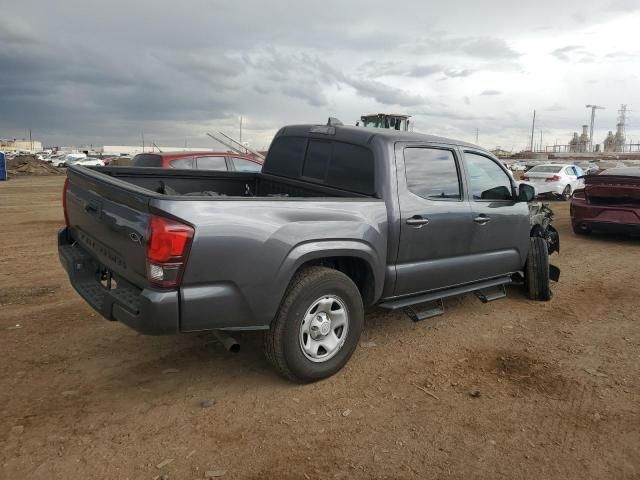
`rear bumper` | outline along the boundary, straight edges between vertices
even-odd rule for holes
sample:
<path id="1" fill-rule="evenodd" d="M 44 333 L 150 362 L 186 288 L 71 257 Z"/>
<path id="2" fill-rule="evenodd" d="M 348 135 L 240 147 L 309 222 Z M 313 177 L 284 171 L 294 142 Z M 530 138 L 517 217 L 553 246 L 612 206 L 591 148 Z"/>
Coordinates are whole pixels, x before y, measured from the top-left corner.
<path id="1" fill-rule="evenodd" d="M 599 205 L 589 204 L 585 200 L 572 198 L 570 209 L 572 225 L 575 229 L 581 229 L 604 231 L 613 233 L 634 234 L 640 234 L 640 208 L 620 206 Z"/>
<path id="2" fill-rule="evenodd" d="M 98 266 L 95 260 L 79 246 L 70 242 L 65 228 L 58 233 L 58 251 L 61 264 L 67 272 L 71 284 L 81 297 L 99 313 L 109 320 L 119 321 L 141 333 L 149 335 L 160 335 L 179 333 L 179 295 L 177 290 L 163 290 L 141 289 L 121 279 L 116 277 L 117 287 L 108 291 L 98 280 L 96 272 Z"/>
<path id="3" fill-rule="evenodd" d="M 566 185 L 558 182 L 546 182 L 544 183 L 533 183 L 534 186 L 538 195 L 550 195 L 548 194 L 557 195 L 561 195 L 565 189 Z"/>

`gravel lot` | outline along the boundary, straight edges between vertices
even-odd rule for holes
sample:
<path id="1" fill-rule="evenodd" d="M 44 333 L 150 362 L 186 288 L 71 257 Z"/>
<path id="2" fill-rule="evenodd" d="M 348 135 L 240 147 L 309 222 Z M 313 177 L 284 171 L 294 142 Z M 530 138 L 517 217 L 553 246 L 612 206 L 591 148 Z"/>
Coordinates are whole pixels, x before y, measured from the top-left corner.
<path id="1" fill-rule="evenodd" d="M 402 314 L 375 309 L 368 312 L 361 345 L 344 371 L 326 381 L 304 386 L 288 383 L 272 372 L 263 359 L 259 334 L 239 335 L 243 348 L 238 355 L 229 354 L 209 335 L 162 337 L 144 337 L 118 323 L 107 322 L 93 312 L 70 287 L 57 259 L 56 233 L 63 221 L 60 199 L 63 177 L 25 177 L 0 183 L 0 479 L 170 479 L 225 478 L 287 479 L 378 478 L 401 479 L 481 479 L 518 478 L 601 479 L 640 478 L 640 240 L 615 237 L 576 237 L 570 230 L 567 203 L 551 202 L 561 236 L 561 254 L 552 260 L 563 271 L 551 303 L 530 302 L 519 288 L 511 287 L 507 298 L 483 306 L 473 295 L 446 301 L 446 315 L 416 324 Z"/>

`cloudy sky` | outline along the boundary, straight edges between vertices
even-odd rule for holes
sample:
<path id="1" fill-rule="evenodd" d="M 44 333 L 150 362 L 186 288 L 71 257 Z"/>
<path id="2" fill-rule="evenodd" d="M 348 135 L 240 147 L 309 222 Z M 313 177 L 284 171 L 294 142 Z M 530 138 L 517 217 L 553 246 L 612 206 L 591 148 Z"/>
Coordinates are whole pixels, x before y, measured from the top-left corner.
<path id="1" fill-rule="evenodd" d="M 533 108 L 538 112 L 536 143 L 542 128 L 543 144 L 567 143 L 572 132 L 588 121 L 589 113 L 583 106 L 592 102 L 607 108 L 597 112 L 595 141 L 601 142 L 609 129 L 614 129 L 619 105 L 627 102 L 631 108 L 627 137 L 640 142 L 640 44 L 637 31 L 640 21 L 640 0 L 605 0 L 516 2 L 512 0 L 403 1 L 265 0 L 238 1 L 184 0 L 179 1 L 3 0 L 0 21 L 0 137 L 23 138 L 31 127 L 35 137 L 50 145 L 82 144 L 139 144 L 142 131 L 147 142 L 169 145 L 212 146 L 204 132 L 221 130 L 237 136 L 239 116 L 244 118 L 244 138 L 257 148 L 266 147 L 278 127 L 290 123 L 321 123 L 333 115 L 352 125 L 363 112 L 389 111 L 413 114 L 414 130 L 474 141 L 477 128 L 481 146 L 519 149 L 528 145 Z"/>

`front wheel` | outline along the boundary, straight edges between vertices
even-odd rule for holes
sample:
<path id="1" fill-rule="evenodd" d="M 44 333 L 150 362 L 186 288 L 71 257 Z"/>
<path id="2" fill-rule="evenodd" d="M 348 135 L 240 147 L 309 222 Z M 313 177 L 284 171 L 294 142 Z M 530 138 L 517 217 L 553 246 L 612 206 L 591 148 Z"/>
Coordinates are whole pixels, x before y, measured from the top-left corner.
<path id="1" fill-rule="evenodd" d="M 564 201 L 566 201 L 570 200 L 572 193 L 572 189 L 570 185 L 566 185 L 561 196 Z"/>
<path id="2" fill-rule="evenodd" d="M 266 357 L 279 373 L 293 381 L 308 382 L 323 379 L 336 373 L 346 364 L 357 346 L 363 325 L 364 310 L 360 292 L 352 280 L 342 272 L 326 267 L 315 266 L 305 268 L 295 275 L 288 288 L 279 310 L 264 338 L 264 348 Z"/>
<path id="3" fill-rule="evenodd" d="M 528 291 L 529 299 L 545 301 L 550 300 L 552 295 L 550 287 L 550 277 L 548 248 L 546 240 L 540 237 L 530 237 L 530 245 L 527 262 L 525 268 L 525 284 Z"/>

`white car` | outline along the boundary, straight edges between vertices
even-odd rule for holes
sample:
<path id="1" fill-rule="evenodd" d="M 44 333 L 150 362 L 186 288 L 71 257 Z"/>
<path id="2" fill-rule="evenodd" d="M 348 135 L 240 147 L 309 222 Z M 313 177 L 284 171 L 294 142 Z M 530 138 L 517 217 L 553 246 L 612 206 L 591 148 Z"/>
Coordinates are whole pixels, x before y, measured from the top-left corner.
<path id="1" fill-rule="evenodd" d="M 53 166 L 58 167 L 62 166 L 65 163 L 66 159 L 66 154 L 54 154 L 49 157 L 46 161 L 52 164 Z"/>
<path id="2" fill-rule="evenodd" d="M 538 195 L 550 195 L 559 196 L 565 201 L 570 199 L 573 192 L 577 189 L 583 187 L 584 182 L 581 178 L 584 174 L 580 167 L 570 164 L 545 164 L 534 166 L 523 175 L 522 180 L 523 181 L 533 185 Z"/>
<path id="3" fill-rule="evenodd" d="M 98 158 L 88 157 L 84 157 L 86 158 L 81 158 L 73 160 L 70 162 L 66 162 L 66 165 L 95 166 L 105 166 L 104 161 Z"/>

